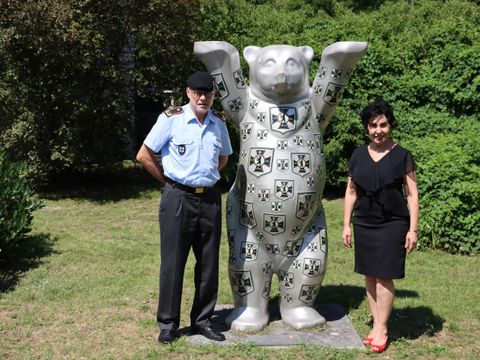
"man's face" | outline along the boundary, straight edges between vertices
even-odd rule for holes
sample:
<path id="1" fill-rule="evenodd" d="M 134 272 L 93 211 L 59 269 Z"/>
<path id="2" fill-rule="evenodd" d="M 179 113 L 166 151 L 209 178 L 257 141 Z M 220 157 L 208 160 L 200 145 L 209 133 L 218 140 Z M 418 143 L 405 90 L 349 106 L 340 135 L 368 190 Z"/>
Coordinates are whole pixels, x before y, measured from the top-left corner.
<path id="1" fill-rule="evenodd" d="M 214 95 L 214 91 L 208 91 L 195 89 L 187 88 L 187 95 L 190 101 L 191 108 L 197 117 L 203 118 L 211 107 L 213 103 Z"/>

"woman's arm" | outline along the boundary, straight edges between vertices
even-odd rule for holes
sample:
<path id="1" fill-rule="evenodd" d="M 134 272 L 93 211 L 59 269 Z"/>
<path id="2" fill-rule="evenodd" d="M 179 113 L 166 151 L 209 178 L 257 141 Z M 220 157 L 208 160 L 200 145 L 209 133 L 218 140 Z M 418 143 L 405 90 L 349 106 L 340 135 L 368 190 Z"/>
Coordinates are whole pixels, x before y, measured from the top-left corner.
<path id="1" fill-rule="evenodd" d="M 343 244 L 347 247 L 351 248 L 351 232 L 350 223 L 355 203 L 357 198 L 357 194 L 355 185 L 350 176 L 347 182 L 344 203 L 344 220 L 342 238 Z"/>
<path id="2" fill-rule="evenodd" d="M 405 243 L 405 247 L 409 253 L 416 248 L 417 240 L 418 221 L 419 215 L 419 210 L 418 191 L 416 179 L 416 175 L 414 170 L 405 176 L 404 181 L 405 192 L 409 210 L 410 218 L 410 227 L 407 233 Z"/>

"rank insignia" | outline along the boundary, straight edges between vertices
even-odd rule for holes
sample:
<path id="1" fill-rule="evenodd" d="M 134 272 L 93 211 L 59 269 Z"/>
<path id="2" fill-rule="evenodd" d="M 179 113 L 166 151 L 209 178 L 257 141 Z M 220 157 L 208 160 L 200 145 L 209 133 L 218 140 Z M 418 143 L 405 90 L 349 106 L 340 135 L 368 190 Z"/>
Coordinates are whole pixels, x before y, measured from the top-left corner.
<path id="1" fill-rule="evenodd" d="M 278 179 L 280 180 L 275 180 L 274 188 L 276 197 L 282 199 L 280 200 L 285 200 L 293 197 L 293 193 L 294 181 L 292 180 L 284 180 Z"/>
<path id="2" fill-rule="evenodd" d="M 333 83 L 329 82 L 323 98 L 325 102 L 332 106 L 337 104 L 339 101 L 341 94 L 343 90 L 343 86 Z"/>
<path id="3" fill-rule="evenodd" d="M 259 231 L 257 231 L 255 235 L 256 235 L 256 237 L 259 241 L 263 241 L 265 238 L 263 233 Z"/>
<path id="4" fill-rule="evenodd" d="M 267 277 L 271 275 L 272 266 L 272 262 L 270 261 L 269 261 L 265 263 L 262 263 L 262 270 L 263 276 Z"/>
<path id="5" fill-rule="evenodd" d="M 286 140 L 277 140 L 277 148 L 280 150 L 286 150 L 288 146 L 288 141 Z"/>
<path id="6" fill-rule="evenodd" d="M 326 116 L 324 114 L 318 113 L 317 113 L 315 117 L 316 122 L 320 125 L 321 125 L 325 122 Z"/>
<path id="7" fill-rule="evenodd" d="M 320 271 L 321 264 L 321 260 L 317 259 L 305 258 L 303 261 L 303 272 L 306 276 L 311 277 L 313 277 L 319 275 Z"/>
<path id="8" fill-rule="evenodd" d="M 322 79 L 325 78 L 327 71 L 327 67 L 323 66 L 321 66 L 318 71 L 317 74 L 318 78 Z"/>
<path id="9" fill-rule="evenodd" d="M 214 84 L 216 91 L 217 91 L 219 100 L 221 100 L 225 98 L 229 95 L 229 93 L 222 74 L 220 73 L 215 73 L 211 75 L 214 79 Z"/>
<path id="10" fill-rule="evenodd" d="M 291 154 L 292 162 L 292 172 L 301 176 L 307 175 L 307 174 L 311 172 L 311 165 L 310 154 L 306 153 L 293 153 Z"/>
<path id="11" fill-rule="evenodd" d="M 311 216 L 311 211 L 314 205 L 315 197 L 316 192 L 310 192 L 308 193 L 299 193 L 297 196 L 296 212 L 296 216 L 300 219 L 305 220 L 310 214 Z"/>
<path id="12" fill-rule="evenodd" d="M 303 146 L 303 137 L 299 135 L 295 135 L 294 140 L 294 144 L 298 146 Z"/>
<path id="13" fill-rule="evenodd" d="M 318 243 L 315 241 L 313 241 L 309 243 L 307 247 L 307 251 L 310 252 L 317 252 L 318 250 Z"/>
<path id="14" fill-rule="evenodd" d="M 264 148 L 250 148 L 250 157 L 248 169 L 255 176 L 259 177 L 268 173 L 272 170 L 273 156 L 274 149 Z"/>
<path id="15" fill-rule="evenodd" d="M 239 112 L 243 107 L 242 101 L 241 101 L 240 97 L 238 97 L 234 99 L 228 101 L 229 110 L 232 112 Z"/>
<path id="16" fill-rule="evenodd" d="M 302 245 L 303 239 L 298 239 L 300 240 L 295 240 L 287 241 L 284 248 L 282 252 L 282 255 L 288 257 L 296 257 L 298 254 L 300 250 Z"/>
<path id="17" fill-rule="evenodd" d="M 268 201 L 270 197 L 270 189 L 258 189 L 257 192 L 257 197 L 258 201 L 259 201 L 263 203 Z"/>
<path id="18" fill-rule="evenodd" d="M 281 171 L 285 171 L 288 170 L 289 163 L 288 159 L 278 159 L 277 162 L 277 170 Z"/>
<path id="19" fill-rule="evenodd" d="M 286 216 L 284 215 L 268 214 L 264 214 L 263 217 L 264 227 L 263 225 L 264 231 L 265 231 L 273 235 L 276 235 L 284 232 L 285 230 L 286 220 Z"/>
<path id="20" fill-rule="evenodd" d="M 290 272 L 280 270 L 279 272 L 280 282 L 285 288 L 290 289 L 294 287 L 294 274 Z"/>
<path id="21" fill-rule="evenodd" d="M 324 85 L 322 84 L 315 83 L 313 87 L 313 92 L 315 96 L 319 96 L 322 95 L 324 89 Z"/>
<path id="22" fill-rule="evenodd" d="M 170 117 L 174 115 L 177 115 L 183 113 L 183 108 L 181 107 L 172 107 L 174 108 L 170 108 L 165 111 L 165 115 L 168 117 Z"/>
<path id="23" fill-rule="evenodd" d="M 270 117 L 271 129 L 279 132 L 284 133 L 295 130 L 296 126 L 296 108 L 292 107 L 274 107 L 270 109 Z"/>
<path id="24" fill-rule="evenodd" d="M 256 222 L 252 203 L 248 202 L 240 202 L 240 224 L 249 228 L 252 228 L 256 226 Z"/>
<path id="25" fill-rule="evenodd" d="M 311 304 L 315 299 L 317 295 L 320 285 L 321 284 L 318 284 L 314 285 L 302 285 L 299 296 L 299 300 L 307 304 Z"/>
<path id="26" fill-rule="evenodd" d="M 264 112 L 258 112 L 256 118 L 259 123 L 264 123 L 266 118 L 266 113 Z"/>
<path id="27" fill-rule="evenodd" d="M 236 85 L 237 88 L 242 88 L 242 89 L 246 87 L 246 83 L 245 83 L 241 69 L 238 70 L 234 72 L 233 71 L 233 75 Z"/>
<path id="28" fill-rule="evenodd" d="M 291 234 L 295 236 L 296 235 L 300 233 L 301 227 L 302 226 L 297 226 L 299 225 L 295 226 L 294 226 L 291 231 Z"/>
<path id="29" fill-rule="evenodd" d="M 272 202 L 271 206 L 271 210 L 274 212 L 281 212 L 282 210 L 282 202 Z"/>
<path id="30" fill-rule="evenodd" d="M 342 74 L 342 70 L 340 69 L 332 69 L 330 75 L 331 77 L 335 79 L 339 79 L 340 78 Z"/>
<path id="31" fill-rule="evenodd" d="M 292 268 L 296 270 L 300 270 L 301 268 L 301 261 L 299 260 L 294 260 L 292 264 Z"/>
<path id="32" fill-rule="evenodd" d="M 258 100 L 252 99 L 251 101 L 250 99 L 249 106 L 250 110 L 255 110 L 255 109 L 258 105 L 259 101 L 258 103 Z"/>
<path id="33" fill-rule="evenodd" d="M 263 140 L 267 137 L 268 133 L 268 130 L 263 129 L 259 129 L 258 131 L 257 129 L 257 136 L 256 136 L 258 140 Z"/>
<path id="34" fill-rule="evenodd" d="M 240 296 L 244 296 L 254 291 L 254 285 L 251 273 L 251 271 L 234 271 L 230 270 L 230 278 L 233 292 Z"/>
<path id="35" fill-rule="evenodd" d="M 240 257 L 243 259 L 247 261 L 253 261 L 257 259 L 259 245 L 255 243 L 249 242 L 242 242 L 241 251 Z"/>
<path id="36" fill-rule="evenodd" d="M 267 252 L 273 255 L 277 255 L 280 254 L 280 248 L 278 244 L 268 243 L 269 244 L 265 244 L 265 245 Z"/>
<path id="37" fill-rule="evenodd" d="M 252 131 L 253 125 L 253 123 L 251 122 L 241 123 L 240 128 L 241 139 L 244 143 L 250 136 Z"/>

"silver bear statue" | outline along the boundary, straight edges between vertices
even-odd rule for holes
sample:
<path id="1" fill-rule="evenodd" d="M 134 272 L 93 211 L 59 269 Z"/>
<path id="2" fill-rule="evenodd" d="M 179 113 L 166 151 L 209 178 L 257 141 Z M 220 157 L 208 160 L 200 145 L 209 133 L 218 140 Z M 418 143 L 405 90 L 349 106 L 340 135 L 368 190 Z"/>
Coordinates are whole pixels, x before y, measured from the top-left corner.
<path id="1" fill-rule="evenodd" d="M 247 46 L 242 53 L 249 66 L 249 87 L 243 77 L 238 50 L 226 41 L 195 42 L 194 51 L 214 78 L 218 96 L 225 111 L 239 130 L 241 144 L 236 179 L 227 199 L 227 225 L 230 250 L 229 261 L 229 275 L 234 301 L 234 309 L 225 321 L 232 329 L 239 331 L 257 331 L 263 329 L 269 322 L 268 304 L 272 275 L 277 274 L 280 285 L 280 311 L 282 319 L 287 325 L 297 329 L 312 327 L 325 323 L 325 319 L 312 307 L 325 274 L 327 258 L 327 238 L 325 217 L 321 201 L 325 180 L 325 162 L 322 150 L 322 134 L 332 116 L 353 68 L 366 52 L 367 42 L 337 42 L 324 49 L 313 87 L 309 85 L 309 66 L 314 54 L 310 46 L 275 45 L 263 47 Z"/>

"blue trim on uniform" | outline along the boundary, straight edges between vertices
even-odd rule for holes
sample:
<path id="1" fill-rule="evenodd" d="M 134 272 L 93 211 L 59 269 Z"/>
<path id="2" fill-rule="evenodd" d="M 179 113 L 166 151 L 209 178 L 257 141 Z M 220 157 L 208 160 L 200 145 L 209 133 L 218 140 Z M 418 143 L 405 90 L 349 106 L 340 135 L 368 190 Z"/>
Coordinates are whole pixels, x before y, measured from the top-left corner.
<path id="1" fill-rule="evenodd" d="M 146 138 L 144 144 L 156 153 L 161 153 L 163 166 L 165 175 L 174 181 L 190 187 L 211 187 L 220 179 L 218 168 L 219 155 L 228 156 L 233 152 L 225 122 L 218 118 L 209 110 L 202 125 L 196 118 L 189 104 L 182 106 L 183 112 L 169 117 L 162 113 Z"/>

